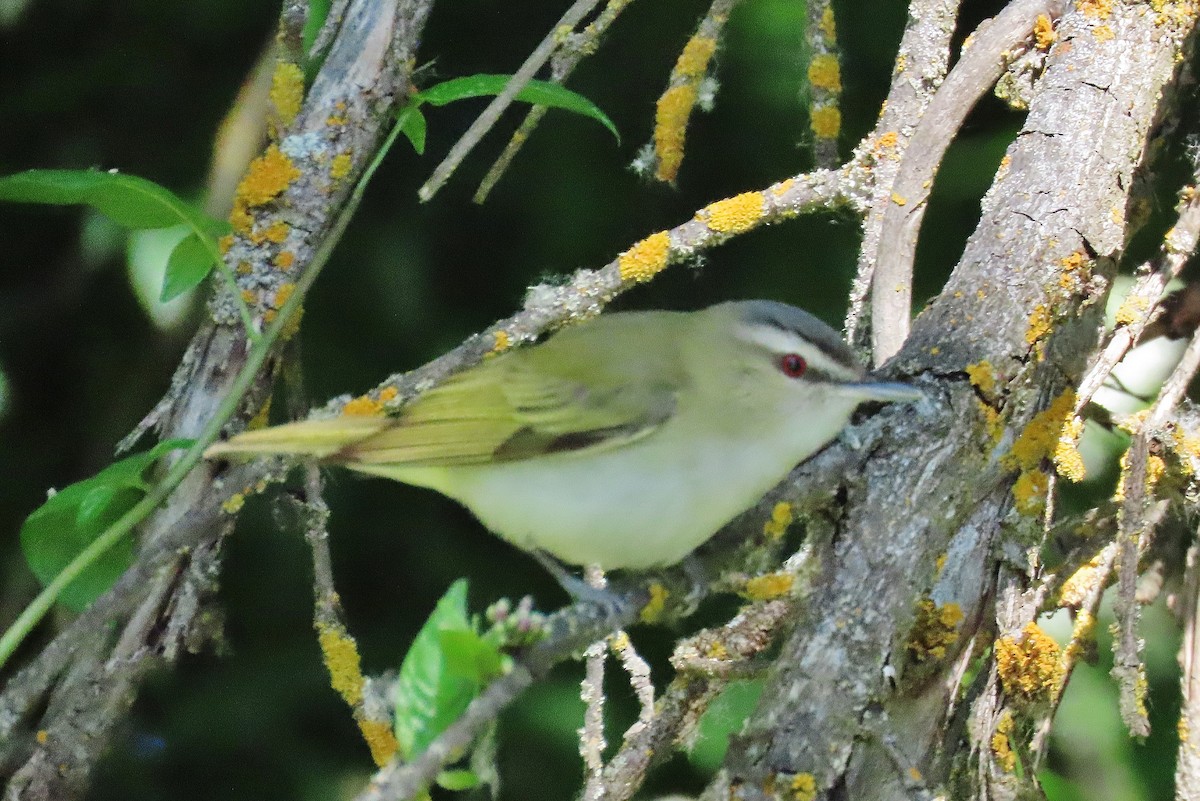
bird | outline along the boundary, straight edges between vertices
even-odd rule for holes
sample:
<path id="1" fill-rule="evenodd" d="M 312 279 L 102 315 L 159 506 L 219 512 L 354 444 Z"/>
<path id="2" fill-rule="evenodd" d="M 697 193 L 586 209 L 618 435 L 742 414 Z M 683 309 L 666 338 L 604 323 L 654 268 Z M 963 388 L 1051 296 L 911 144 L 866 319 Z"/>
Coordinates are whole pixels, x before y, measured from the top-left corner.
<path id="1" fill-rule="evenodd" d="M 809 312 L 772 300 L 728 301 L 694 311 L 635 311 L 604 314 L 562 329 L 541 343 L 507 351 L 451 376 L 393 415 L 345 415 L 246 431 L 207 449 L 206 459 L 283 455 L 318 461 L 435 490 L 466 506 L 488 529 L 518 547 L 571 564 L 637 570 L 669 566 L 680 561 L 779 482 L 794 467 L 837 437 L 861 402 L 918 401 L 922 392 L 909 384 L 872 381 L 837 332 Z"/>

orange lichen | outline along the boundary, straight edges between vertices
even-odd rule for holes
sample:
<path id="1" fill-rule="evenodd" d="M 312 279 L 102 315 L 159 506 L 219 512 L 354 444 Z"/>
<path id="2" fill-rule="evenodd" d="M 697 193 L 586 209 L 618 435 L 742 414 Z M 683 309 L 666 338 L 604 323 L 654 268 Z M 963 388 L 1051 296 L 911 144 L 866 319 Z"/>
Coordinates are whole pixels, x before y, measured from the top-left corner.
<path id="1" fill-rule="evenodd" d="M 358 721 L 360 731 L 371 752 L 372 759 L 376 766 L 381 768 L 388 764 L 397 751 L 399 746 L 389 722 L 385 721 L 363 719 Z"/>
<path id="2" fill-rule="evenodd" d="M 654 134 L 655 151 L 657 158 L 656 179 L 670 183 L 676 178 L 683 159 L 687 123 L 697 98 L 697 89 L 695 85 L 687 84 L 668 88 L 657 101 Z"/>
<path id="3" fill-rule="evenodd" d="M 247 235 L 252 231 L 254 220 L 242 203 L 235 201 L 234 207 L 231 211 L 229 219 L 230 224 L 235 232 Z"/>
<path id="4" fill-rule="evenodd" d="M 642 282 L 647 281 L 667 266 L 670 252 L 670 238 L 668 232 L 659 232 L 639 241 L 618 257 L 618 265 L 620 276 L 623 281 Z"/>
<path id="5" fill-rule="evenodd" d="M 346 403 L 341 412 L 343 416 L 374 416 L 383 413 L 383 405 L 377 400 L 373 399 L 368 395 L 364 394 Z"/>
<path id="6" fill-rule="evenodd" d="M 511 338 L 507 331 L 502 329 L 494 332 L 494 343 L 490 352 L 493 354 L 499 354 L 511 348 L 512 344 Z"/>
<path id="7" fill-rule="evenodd" d="M 707 225 L 710 230 L 724 234 L 739 234 L 756 227 L 762 220 L 765 203 L 761 194 L 757 192 L 746 192 L 741 194 L 709 204 L 697 214 L 696 218 Z"/>
<path id="8" fill-rule="evenodd" d="M 1149 299 L 1141 295 L 1131 294 L 1124 299 L 1114 316 L 1114 320 L 1117 325 L 1130 325 L 1144 317 L 1150 306 Z"/>
<path id="9" fill-rule="evenodd" d="M 790 593 L 795 582 L 794 574 L 787 572 L 776 572 L 754 577 L 746 581 L 742 593 L 748 599 L 758 601 L 774 599 Z"/>
<path id="10" fill-rule="evenodd" d="M 1005 709 L 997 721 L 991 741 L 992 752 L 1001 768 L 1011 774 L 1016 768 L 1016 755 L 1012 749 L 1010 739 L 1013 732 L 1013 717 L 1010 710 Z"/>
<path id="11" fill-rule="evenodd" d="M 952 601 L 940 606 L 931 598 L 927 596 L 918 600 L 916 616 L 907 645 L 908 653 L 913 660 L 920 662 L 931 659 L 940 660 L 946 657 L 949 647 L 959 639 L 958 627 L 964 616 L 960 605 Z"/>
<path id="12" fill-rule="evenodd" d="M 296 259 L 295 254 L 291 251 L 281 251 L 273 260 L 274 266 L 282 270 L 286 270 L 293 266 Z"/>
<path id="13" fill-rule="evenodd" d="M 1113 0 L 1078 0 L 1076 4 L 1077 9 L 1083 12 L 1085 16 L 1096 18 L 1106 19 L 1111 16 L 1113 5 Z"/>
<path id="14" fill-rule="evenodd" d="M 258 157 L 252 161 L 236 191 L 236 200 L 249 207 L 264 205 L 282 193 L 290 183 L 301 175 L 288 156 L 283 153 L 275 144 L 271 144 L 263 155 Z"/>
<path id="15" fill-rule="evenodd" d="M 45 745 L 49 740 L 49 735 L 48 731 L 44 729 L 41 729 L 36 732 L 35 737 L 37 743 L 41 745 Z"/>
<path id="16" fill-rule="evenodd" d="M 262 234 L 265 240 L 278 244 L 285 241 L 290 231 L 288 224 L 282 221 L 277 221 L 266 228 Z"/>
<path id="17" fill-rule="evenodd" d="M 232 234 L 222 236 L 218 240 L 218 250 L 223 255 L 229 251 L 234 242 L 234 238 Z"/>
<path id="18" fill-rule="evenodd" d="M 389 386 L 382 389 L 379 393 L 379 401 L 385 404 L 390 402 L 399 396 L 399 390 L 395 387 Z"/>
<path id="19" fill-rule="evenodd" d="M 1043 14 L 1036 18 L 1033 31 L 1035 43 L 1038 49 L 1043 50 L 1048 50 L 1055 40 L 1056 36 L 1052 22 L 1048 16 Z"/>
<path id="20" fill-rule="evenodd" d="M 1053 700 L 1057 694 L 1063 677 L 1063 668 L 1060 660 L 1061 650 L 1058 644 L 1035 623 L 1031 622 L 1024 627 L 1019 638 L 1013 637 L 1000 637 L 995 644 L 995 657 L 998 676 L 1005 693 L 1015 699 L 1027 702 L 1048 702 Z"/>
<path id="21" fill-rule="evenodd" d="M 335 181 L 339 181 L 344 178 L 349 174 L 352 167 L 352 159 L 350 153 L 341 153 L 334 157 L 331 162 L 330 169 L 330 177 Z"/>
<path id="22" fill-rule="evenodd" d="M 887 131 L 879 136 L 874 147 L 877 154 L 885 150 L 894 150 L 898 144 L 898 133 L 894 131 Z"/>
<path id="23" fill-rule="evenodd" d="M 273 304 L 274 308 L 279 309 L 283 307 L 293 294 L 296 288 L 295 284 L 291 283 L 284 283 L 277 288 Z"/>
<path id="24" fill-rule="evenodd" d="M 824 139 L 833 139 L 837 137 L 840 131 L 841 117 L 839 109 L 832 105 L 812 109 L 810 120 L 810 128 L 816 137 Z"/>
<path id="25" fill-rule="evenodd" d="M 770 540 L 777 540 L 781 538 L 794 520 L 794 508 L 791 503 L 779 502 L 773 507 L 771 517 L 763 526 L 763 532 Z"/>
<path id="26" fill-rule="evenodd" d="M 290 125 L 295 119 L 301 108 L 304 95 L 304 73 L 299 65 L 286 61 L 278 61 L 272 76 L 272 83 L 269 95 L 270 100 L 276 111 L 279 121 L 285 126 Z"/>
<path id="27" fill-rule="evenodd" d="M 1031 469 L 1037 467 L 1055 453 L 1063 429 L 1073 418 L 1075 394 L 1073 389 L 1068 388 L 1053 400 L 1047 408 L 1036 414 L 1024 428 L 1009 452 L 1002 458 L 1002 464 L 1009 469 Z"/>
<path id="28" fill-rule="evenodd" d="M 840 92 L 842 88 L 840 80 L 840 67 L 837 57 L 831 54 L 822 54 L 814 57 L 809 66 L 807 73 L 810 84 L 817 88 L 832 92 Z"/>
<path id="29" fill-rule="evenodd" d="M 257 295 L 253 289 L 243 289 L 240 294 L 243 302 L 248 305 L 251 305 L 257 302 Z"/>
<path id="30" fill-rule="evenodd" d="M 1034 348 L 1038 362 L 1044 360 L 1044 339 L 1052 331 L 1052 314 L 1049 308 L 1043 304 L 1037 304 L 1029 317 L 1025 338 L 1027 344 Z"/>
<path id="31" fill-rule="evenodd" d="M 1063 658 L 1069 663 L 1077 660 L 1087 652 L 1088 648 L 1086 644 L 1094 640 L 1096 619 L 1086 610 L 1077 611 L 1075 622 L 1072 631 L 1071 639 Z"/>
<path id="32" fill-rule="evenodd" d="M 898 206 L 905 206 L 908 202 L 905 197 L 897 193 L 893 192 L 890 196 L 890 200 Z"/>
<path id="33" fill-rule="evenodd" d="M 318 639 L 326 667 L 329 673 L 331 686 L 350 706 L 356 706 L 362 702 L 363 696 L 364 679 L 361 670 L 361 662 L 355 640 L 340 625 L 319 622 L 315 624 L 318 632 Z"/>

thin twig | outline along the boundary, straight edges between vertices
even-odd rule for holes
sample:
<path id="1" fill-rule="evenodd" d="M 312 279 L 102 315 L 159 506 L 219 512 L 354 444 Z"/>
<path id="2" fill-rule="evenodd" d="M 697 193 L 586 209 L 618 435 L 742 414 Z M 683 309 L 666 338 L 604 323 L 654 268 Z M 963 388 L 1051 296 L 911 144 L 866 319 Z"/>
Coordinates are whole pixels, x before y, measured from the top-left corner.
<path id="1" fill-rule="evenodd" d="M 551 56 L 557 46 L 563 31 L 572 31 L 598 4 L 601 0 L 576 0 L 510 79 L 504 88 L 474 121 L 418 191 L 421 202 L 428 202 L 445 183 L 466 156 L 498 120 L 500 116 L 515 99 L 517 95 Z"/>
<path id="2" fill-rule="evenodd" d="M 981 24 L 970 39 L 970 43 L 933 98 L 914 133 L 894 182 L 881 229 L 878 252 L 887 255 L 878 261 L 872 285 L 872 339 L 874 364 L 879 365 L 899 351 L 910 329 L 913 264 L 918 234 L 936 170 L 956 133 L 979 98 L 994 84 L 1031 34 L 1038 16 L 1058 17 L 1067 6 L 1066 0 L 1014 0 L 994 18 Z"/>
<path id="3" fill-rule="evenodd" d="M 577 34 L 570 35 L 561 42 L 551 61 L 551 82 L 563 84 L 581 60 L 597 50 L 600 39 L 621 13 L 631 4 L 634 0 L 608 0 L 607 5 L 596 18 Z M 548 109 L 544 106 L 536 105 L 531 108 L 503 151 L 482 180 L 473 198 L 473 203 L 482 204 L 536 128 Z"/>
<path id="4" fill-rule="evenodd" d="M 1194 544 L 1188 549 L 1183 586 L 1179 599 L 1183 638 L 1180 654 L 1182 700 L 1178 728 L 1180 736 L 1176 770 L 1176 798 L 1180 801 L 1197 801 L 1200 797 L 1200 745 L 1195 737 L 1200 733 L 1200 634 L 1197 629 L 1200 624 L 1200 545 Z"/>

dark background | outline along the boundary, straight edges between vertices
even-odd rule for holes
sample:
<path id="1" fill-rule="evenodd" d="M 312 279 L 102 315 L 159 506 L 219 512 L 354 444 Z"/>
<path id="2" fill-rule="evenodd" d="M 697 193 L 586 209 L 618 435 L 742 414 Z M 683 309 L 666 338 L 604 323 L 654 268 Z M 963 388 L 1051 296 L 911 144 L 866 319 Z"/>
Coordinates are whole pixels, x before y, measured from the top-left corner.
<path id="1" fill-rule="evenodd" d="M 304 382 L 311 403 L 372 387 L 390 373 L 417 366 L 520 306 L 525 287 L 581 267 L 599 267 L 646 234 L 678 224 L 710 201 L 765 185 L 809 168 L 802 6 L 786 0 L 748 0 L 734 14 L 717 61 L 721 89 L 714 113 L 694 116 L 678 187 L 649 186 L 626 167 L 650 136 L 655 100 L 706 2 L 633 3 L 598 54 L 582 64 L 569 85 L 604 108 L 622 132 L 621 145 L 591 120 L 552 111 L 483 208 L 469 202 L 473 189 L 521 116 L 513 112 L 430 205 L 417 204 L 415 190 L 485 101 L 429 109 L 429 143 L 424 159 L 399 143 L 375 178 L 362 209 L 308 300 L 301 339 Z M 228 617 L 223 654 L 185 658 L 177 671 L 152 678 L 97 781 L 92 797 L 129 799 L 330 798 L 357 791 L 372 766 L 349 715 L 327 683 L 312 629 L 308 553 L 299 533 L 273 525 L 270 496 L 251 502 L 228 546 L 223 591 Z M 0 3 L 0 175 L 34 167 L 115 168 L 160 182 L 187 198 L 202 195 L 215 131 L 272 32 L 278 7 L 263 0 L 123 0 L 10 0 Z M 154 324 L 129 287 L 124 233 L 83 211 L 3 205 L 0 212 L 0 619 L 5 625 L 36 590 L 16 543 L 21 520 L 54 488 L 91 475 L 112 460 L 112 448 L 160 398 L 203 306 L 172 328 Z M 544 609 L 561 604 L 564 596 L 530 559 L 487 534 L 458 506 L 428 491 L 328 472 L 335 568 L 346 611 L 370 673 L 396 667 L 421 622 L 454 578 L 469 576 L 474 609 L 505 596 L 533 593 Z M 764 296 L 804 306 L 838 327 L 853 272 L 860 227 L 849 215 L 812 215 L 745 236 L 618 299 L 620 308 L 695 308 L 726 298 Z M 1175 631 L 1160 608 L 1148 612 L 1154 735 L 1146 746 L 1129 743 L 1120 726 L 1105 664 L 1081 670 L 1065 700 L 1046 783 L 1052 799 L 1165 799 L 1171 797 L 1176 699 Z M 566 798 L 577 792 L 580 768 L 574 731 L 582 722 L 575 666 L 527 694 L 501 721 L 500 761 L 504 798 Z M 952 266 L 978 215 L 978 201 L 1022 118 L 990 98 L 981 103 L 939 175 L 917 262 L 918 298 L 934 294 Z M 425 83 L 478 72 L 512 72 L 553 24 L 565 3 L 456 0 L 436 5 L 421 53 Z M 835 3 L 843 55 L 843 153 L 870 129 L 885 94 L 906 10 L 894 0 Z M 650 784 L 651 789 L 699 791 L 707 774 L 680 756 Z M 652 629 L 634 633 L 663 682 L 672 632 Z M 614 679 L 613 741 L 630 721 L 629 693 Z M 994 12 L 1000 3 L 969 2 L 965 27 Z"/>

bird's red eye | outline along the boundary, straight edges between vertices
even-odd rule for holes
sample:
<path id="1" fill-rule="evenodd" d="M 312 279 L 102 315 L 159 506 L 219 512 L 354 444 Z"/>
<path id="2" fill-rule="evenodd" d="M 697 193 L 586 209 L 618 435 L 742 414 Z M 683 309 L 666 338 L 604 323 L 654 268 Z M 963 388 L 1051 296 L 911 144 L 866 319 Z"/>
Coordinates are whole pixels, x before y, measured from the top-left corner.
<path id="1" fill-rule="evenodd" d="M 780 359 L 780 368 L 785 375 L 792 378 L 799 378 L 807 371 L 807 362 L 801 355 L 794 353 L 789 353 L 784 355 Z"/>

